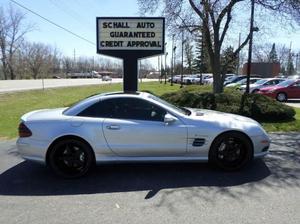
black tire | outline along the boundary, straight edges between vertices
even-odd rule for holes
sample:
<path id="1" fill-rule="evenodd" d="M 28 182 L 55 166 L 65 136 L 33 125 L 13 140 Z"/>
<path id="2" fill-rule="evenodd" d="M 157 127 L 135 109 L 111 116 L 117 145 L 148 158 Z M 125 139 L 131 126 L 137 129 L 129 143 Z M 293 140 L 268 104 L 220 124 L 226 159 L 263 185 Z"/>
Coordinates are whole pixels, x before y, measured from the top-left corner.
<path id="1" fill-rule="evenodd" d="M 87 174 L 94 162 L 95 161 L 93 152 L 89 145 L 82 141 L 75 139 L 67 139 L 57 142 L 53 147 L 52 146 L 48 155 L 48 164 L 53 171 L 58 175 L 65 178 L 78 178 L 83 176 Z"/>
<path id="2" fill-rule="evenodd" d="M 277 94 L 276 99 L 276 100 L 280 102 L 284 102 L 287 101 L 287 97 L 286 93 L 281 92 Z"/>
<path id="3" fill-rule="evenodd" d="M 257 93 L 259 90 L 260 89 L 255 89 L 251 92 L 253 93 Z"/>
<path id="4" fill-rule="evenodd" d="M 236 132 L 229 132 L 222 134 L 215 139 L 212 144 L 210 149 L 209 156 L 209 162 L 215 165 L 223 170 L 230 171 L 235 171 L 239 170 L 243 168 L 249 164 L 253 157 L 253 152 L 252 145 L 249 139 L 243 134 Z"/>

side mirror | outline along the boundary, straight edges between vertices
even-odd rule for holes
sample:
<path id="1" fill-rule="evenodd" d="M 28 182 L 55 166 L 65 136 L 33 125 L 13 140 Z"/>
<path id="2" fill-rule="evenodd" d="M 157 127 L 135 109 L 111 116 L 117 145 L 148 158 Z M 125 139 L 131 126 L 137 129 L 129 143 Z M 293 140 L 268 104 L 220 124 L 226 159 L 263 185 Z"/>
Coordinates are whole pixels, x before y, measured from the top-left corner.
<path id="1" fill-rule="evenodd" d="M 168 113 L 164 116 L 164 122 L 167 126 L 168 125 L 175 122 L 176 120 L 177 122 L 177 118 L 172 115 Z"/>

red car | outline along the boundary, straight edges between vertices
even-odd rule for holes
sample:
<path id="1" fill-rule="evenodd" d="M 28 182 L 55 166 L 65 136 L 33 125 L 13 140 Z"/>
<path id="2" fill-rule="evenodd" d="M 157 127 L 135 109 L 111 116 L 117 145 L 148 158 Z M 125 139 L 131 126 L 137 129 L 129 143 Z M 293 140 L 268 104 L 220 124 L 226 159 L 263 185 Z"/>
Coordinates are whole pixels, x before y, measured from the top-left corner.
<path id="1" fill-rule="evenodd" d="M 274 86 L 269 87 L 261 88 L 257 93 L 265 95 L 275 99 L 281 102 L 285 101 L 288 99 L 296 98 L 300 98 L 300 80 L 294 80 L 290 79 L 285 81 L 284 81 Z"/>

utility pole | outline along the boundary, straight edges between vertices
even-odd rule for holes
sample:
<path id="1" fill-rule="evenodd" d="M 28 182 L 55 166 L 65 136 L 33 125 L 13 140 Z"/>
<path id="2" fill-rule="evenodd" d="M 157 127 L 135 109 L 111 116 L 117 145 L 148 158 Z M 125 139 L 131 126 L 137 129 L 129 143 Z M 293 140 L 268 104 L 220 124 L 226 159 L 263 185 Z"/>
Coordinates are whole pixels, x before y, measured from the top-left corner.
<path id="1" fill-rule="evenodd" d="M 247 73 L 247 78 L 246 89 L 245 93 L 249 93 L 250 85 L 250 78 L 251 70 L 252 56 L 252 52 L 253 36 L 254 26 L 253 28 L 254 20 L 254 13 L 255 1 L 253 0 L 251 0 L 251 11 L 250 28 L 250 34 L 249 47 L 248 56 Z"/>
<path id="2" fill-rule="evenodd" d="M 184 42 L 185 44 L 184 35 L 184 29 L 182 29 L 182 47 L 181 52 L 182 50 L 181 54 L 182 52 L 181 58 L 182 56 L 181 60 L 182 58 L 181 63 L 181 83 L 180 88 L 184 87 L 183 86 L 183 71 L 184 67 L 183 63 L 184 57 Z"/>
<path id="3" fill-rule="evenodd" d="M 203 28 L 203 24 L 202 22 L 201 33 L 201 50 L 200 54 L 201 52 L 200 58 L 201 62 L 200 63 L 200 85 L 204 84 L 203 83 L 203 79 L 204 63 L 204 37 L 203 33 L 204 35 Z"/>
<path id="4" fill-rule="evenodd" d="M 175 45 L 173 49 L 174 55 L 173 63 L 174 67 L 173 65 L 173 71 L 175 75 L 176 61 L 176 48 L 177 48 Z M 172 81 L 173 83 L 173 80 Z M 176 80 L 176 82 L 177 82 L 177 81 Z"/>
<path id="5" fill-rule="evenodd" d="M 239 74 L 240 60 L 240 51 L 238 54 L 237 66 L 236 69 L 236 74 L 238 75 Z M 240 47 L 241 43 L 241 33 L 239 33 L 239 40 L 238 49 Z"/>
<path id="6" fill-rule="evenodd" d="M 74 47 L 73 54 L 73 72 L 75 72 L 76 66 L 76 51 Z"/>
<path id="7" fill-rule="evenodd" d="M 160 83 L 162 83 L 162 79 L 163 71 L 162 72 L 163 67 L 163 63 L 162 54 L 160 57 Z"/>
<path id="8" fill-rule="evenodd" d="M 174 70 L 174 39 L 175 35 L 173 33 L 172 40 L 172 47 L 171 62 L 171 82 L 170 80 L 171 86 L 173 86 L 173 82 Z"/>
<path id="9" fill-rule="evenodd" d="M 160 56 L 158 56 L 158 67 L 157 68 L 159 76 L 159 83 L 161 79 L 161 75 L 160 62 Z"/>
<path id="10" fill-rule="evenodd" d="M 165 80 L 164 84 L 168 83 L 167 82 L 167 60 L 168 52 L 165 52 L 165 69 L 163 70 L 165 70 L 164 74 L 165 78 L 164 76 Z"/>

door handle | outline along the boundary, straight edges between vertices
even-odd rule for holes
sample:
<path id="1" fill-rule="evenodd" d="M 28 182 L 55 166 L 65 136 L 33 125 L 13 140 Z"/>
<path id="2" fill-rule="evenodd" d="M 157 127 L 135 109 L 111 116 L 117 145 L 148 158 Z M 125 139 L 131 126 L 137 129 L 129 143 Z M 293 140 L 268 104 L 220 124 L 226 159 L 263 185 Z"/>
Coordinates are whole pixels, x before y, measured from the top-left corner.
<path id="1" fill-rule="evenodd" d="M 120 126 L 118 125 L 110 125 L 106 126 L 107 129 L 112 130 L 119 130 L 120 128 Z"/>

